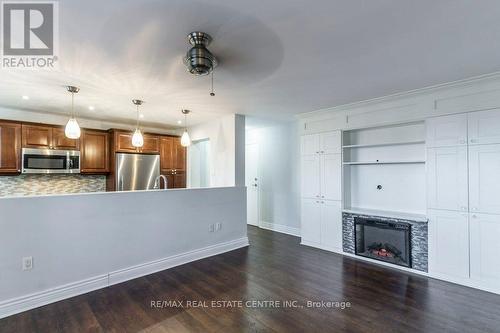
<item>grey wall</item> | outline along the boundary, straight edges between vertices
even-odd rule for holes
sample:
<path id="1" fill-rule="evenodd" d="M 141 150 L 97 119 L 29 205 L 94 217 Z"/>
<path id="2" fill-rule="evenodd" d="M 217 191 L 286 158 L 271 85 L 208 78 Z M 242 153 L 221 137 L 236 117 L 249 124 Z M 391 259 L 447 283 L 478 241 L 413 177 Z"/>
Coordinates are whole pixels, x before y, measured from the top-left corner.
<path id="1" fill-rule="evenodd" d="M 31 295 L 105 275 L 139 265 L 232 241 L 246 238 L 246 200 L 245 188 L 207 188 L 152 191 L 121 192 L 14 198 L 1 198 L 0 204 L 0 318 L 4 307 Z M 34 268 L 28 271 L 22 271 L 22 257 L 33 256 Z M 209 233 L 209 224 L 222 223 L 221 231 Z"/>

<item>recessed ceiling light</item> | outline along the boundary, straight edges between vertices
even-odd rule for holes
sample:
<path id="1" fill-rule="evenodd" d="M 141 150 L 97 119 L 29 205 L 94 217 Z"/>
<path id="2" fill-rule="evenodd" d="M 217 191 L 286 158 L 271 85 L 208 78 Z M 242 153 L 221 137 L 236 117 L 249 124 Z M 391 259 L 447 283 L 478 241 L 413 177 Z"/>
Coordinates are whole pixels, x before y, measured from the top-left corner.
<path id="1" fill-rule="evenodd" d="M 88 109 L 91 111 L 95 110 L 95 107 L 93 106 L 88 106 Z"/>
<path id="2" fill-rule="evenodd" d="M 22 98 L 24 100 L 29 100 L 30 99 L 29 96 L 25 95 L 23 95 Z"/>
<path id="3" fill-rule="evenodd" d="M 144 117 L 144 114 L 140 114 L 139 117 L 141 119 L 145 118 Z"/>
<path id="4" fill-rule="evenodd" d="M 182 122 L 183 121 L 179 120 L 178 119 L 177 124 L 182 124 Z"/>

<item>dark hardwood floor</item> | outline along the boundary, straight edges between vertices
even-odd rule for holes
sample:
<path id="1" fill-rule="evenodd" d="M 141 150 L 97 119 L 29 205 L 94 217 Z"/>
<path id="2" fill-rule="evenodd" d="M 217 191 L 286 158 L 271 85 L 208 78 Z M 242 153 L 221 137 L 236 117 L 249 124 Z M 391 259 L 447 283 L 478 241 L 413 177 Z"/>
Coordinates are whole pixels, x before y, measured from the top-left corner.
<path id="1" fill-rule="evenodd" d="M 238 332 L 500 332 L 500 296 L 375 265 L 323 251 L 301 246 L 298 238 L 249 227 L 250 247 L 195 262 L 39 308 L 0 320 L 0 332 Z M 212 301 L 220 301 L 216 305 L 222 305 L 222 301 L 242 301 L 298 301 L 286 308 L 242 306 L 222 307 L 212 306 Z M 350 302 L 350 308 L 308 308 L 307 301 Z M 151 301 L 175 301 L 184 301 L 183 307 L 168 306 L 157 308 L 151 306 Z M 207 307 L 186 307 L 189 300 L 206 302 Z"/>

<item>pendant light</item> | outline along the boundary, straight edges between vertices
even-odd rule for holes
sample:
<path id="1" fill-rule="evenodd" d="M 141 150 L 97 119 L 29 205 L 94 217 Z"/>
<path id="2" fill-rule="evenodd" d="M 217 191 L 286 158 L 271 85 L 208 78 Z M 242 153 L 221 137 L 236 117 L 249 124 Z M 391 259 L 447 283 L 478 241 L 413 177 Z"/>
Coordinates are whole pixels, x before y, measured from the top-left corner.
<path id="1" fill-rule="evenodd" d="M 68 86 L 67 89 L 71 94 L 72 98 L 71 113 L 70 118 L 67 123 L 65 127 L 65 136 L 70 139 L 76 139 L 80 138 L 81 132 L 79 125 L 75 117 L 74 108 L 74 94 L 79 92 L 80 88 L 73 86 Z"/>
<path id="2" fill-rule="evenodd" d="M 139 106 L 143 104 L 145 102 L 144 101 L 136 99 L 132 100 L 132 101 L 136 106 L 137 113 L 136 124 L 136 128 L 133 134 L 132 139 L 132 145 L 135 147 L 139 148 L 143 146 L 144 142 L 143 136 L 139 127 Z"/>
<path id="3" fill-rule="evenodd" d="M 183 115 L 184 113 L 185 120 L 184 125 L 185 123 L 185 128 L 181 138 L 181 145 L 185 147 L 187 147 L 191 145 L 191 140 L 188 133 L 187 128 L 187 115 L 191 112 L 188 110 L 182 110 Z"/>

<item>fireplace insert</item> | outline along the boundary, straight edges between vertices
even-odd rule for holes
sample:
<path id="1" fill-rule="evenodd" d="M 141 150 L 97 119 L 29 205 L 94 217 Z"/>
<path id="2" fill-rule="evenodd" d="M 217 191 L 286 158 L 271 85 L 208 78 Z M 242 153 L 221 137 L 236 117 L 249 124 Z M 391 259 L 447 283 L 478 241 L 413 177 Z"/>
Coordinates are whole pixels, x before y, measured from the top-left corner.
<path id="1" fill-rule="evenodd" d="M 373 259 L 379 260 L 406 267 L 411 267 L 411 248 L 410 239 L 411 225 L 403 222 L 396 222 L 365 218 L 356 217 L 354 220 L 355 224 L 355 254 Z"/>

